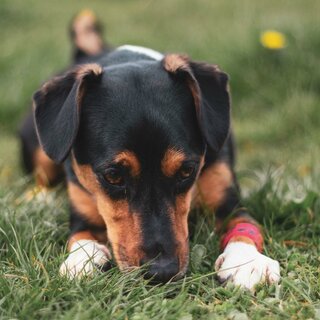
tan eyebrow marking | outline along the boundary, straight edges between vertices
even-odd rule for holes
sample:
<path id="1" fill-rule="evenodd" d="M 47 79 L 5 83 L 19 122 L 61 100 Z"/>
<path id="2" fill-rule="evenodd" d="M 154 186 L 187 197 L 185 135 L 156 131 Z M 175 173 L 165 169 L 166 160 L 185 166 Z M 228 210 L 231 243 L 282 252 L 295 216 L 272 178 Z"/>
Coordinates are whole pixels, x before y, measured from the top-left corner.
<path id="1" fill-rule="evenodd" d="M 174 175 L 180 167 L 181 167 L 182 163 L 186 158 L 185 154 L 181 151 L 170 148 L 166 152 L 161 162 L 161 168 L 164 175 L 170 177 Z"/>
<path id="2" fill-rule="evenodd" d="M 120 153 L 115 157 L 115 161 L 116 163 L 120 163 L 123 165 L 127 167 L 129 167 L 131 174 L 135 177 L 139 175 L 141 170 L 140 162 L 134 152 L 128 151 L 124 151 Z"/>

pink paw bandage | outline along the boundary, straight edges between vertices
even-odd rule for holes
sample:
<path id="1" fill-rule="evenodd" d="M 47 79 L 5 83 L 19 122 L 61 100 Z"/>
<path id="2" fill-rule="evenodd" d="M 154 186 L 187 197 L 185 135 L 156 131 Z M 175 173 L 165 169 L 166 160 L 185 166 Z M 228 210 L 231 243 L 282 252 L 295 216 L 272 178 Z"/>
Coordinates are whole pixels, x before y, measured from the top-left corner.
<path id="1" fill-rule="evenodd" d="M 263 248 L 263 237 L 258 227 L 250 223 L 238 223 L 235 227 L 229 230 L 224 236 L 221 241 L 221 249 L 224 250 L 224 249 L 232 238 L 237 237 L 245 237 L 250 239 L 253 241 L 259 252 L 262 252 Z"/>

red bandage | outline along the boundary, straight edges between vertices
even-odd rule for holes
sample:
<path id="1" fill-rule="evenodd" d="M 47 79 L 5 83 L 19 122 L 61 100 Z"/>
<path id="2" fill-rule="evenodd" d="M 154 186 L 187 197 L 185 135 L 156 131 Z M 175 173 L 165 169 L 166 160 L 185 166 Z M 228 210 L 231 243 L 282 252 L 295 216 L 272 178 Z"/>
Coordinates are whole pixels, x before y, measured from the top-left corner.
<path id="1" fill-rule="evenodd" d="M 252 240 L 260 253 L 263 249 L 263 237 L 258 227 L 250 223 L 238 223 L 235 227 L 229 230 L 224 236 L 221 241 L 221 249 L 224 250 L 224 249 L 232 238 L 237 237 L 246 237 Z"/>

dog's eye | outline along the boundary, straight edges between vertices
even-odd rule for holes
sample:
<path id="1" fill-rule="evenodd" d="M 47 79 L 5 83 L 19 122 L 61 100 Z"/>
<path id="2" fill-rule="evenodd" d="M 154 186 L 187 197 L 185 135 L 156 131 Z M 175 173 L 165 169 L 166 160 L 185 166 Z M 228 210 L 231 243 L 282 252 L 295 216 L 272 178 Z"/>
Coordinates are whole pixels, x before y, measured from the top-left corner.
<path id="1" fill-rule="evenodd" d="M 187 179 L 192 176 L 195 170 L 196 169 L 192 166 L 184 166 L 186 167 L 182 167 L 179 172 L 179 177 L 182 181 L 183 180 Z"/>
<path id="2" fill-rule="evenodd" d="M 104 175 L 104 178 L 109 184 L 119 186 L 123 186 L 124 182 L 124 179 L 120 171 L 116 169 L 112 168 L 110 169 L 108 169 Z"/>

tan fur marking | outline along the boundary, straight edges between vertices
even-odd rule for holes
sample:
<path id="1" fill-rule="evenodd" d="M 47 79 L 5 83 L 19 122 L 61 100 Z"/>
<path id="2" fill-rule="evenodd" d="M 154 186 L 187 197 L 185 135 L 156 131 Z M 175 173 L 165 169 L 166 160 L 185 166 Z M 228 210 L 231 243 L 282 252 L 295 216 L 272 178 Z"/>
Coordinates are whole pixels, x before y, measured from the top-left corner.
<path id="1" fill-rule="evenodd" d="M 101 75 L 103 72 L 103 68 L 99 65 L 95 63 L 91 63 L 89 64 L 79 65 L 75 67 L 70 71 L 68 73 L 69 77 L 71 75 L 75 77 L 75 78 L 79 83 L 77 90 L 76 100 L 78 109 L 81 105 L 86 91 L 86 82 L 82 81 L 84 77 L 93 73 L 97 76 Z M 53 88 L 58 87 L 60 83 L 67 76 L 65 75 L 63 76 L 57 76 L 48 81 L 42 85 L 41 90 L 44 96 L 48 94 Z M 33 109 L 35 110 L 37 105 L 33 101 Z"/>
<path id="2" fill-rule="evenodd" d="M 224 201 L 226 194 L 227 188 L 231 186 L 232 182 L 232 175 L 231 171 L 229 167 L 226 163 L 220 162 L 214 164 L 205 170 L 199 178 L 196 185 L 195 202 L 200 202 L 206 205 L 211 209 L 215 209 Z"/>
<path id="3" fill-rule="evenodd" d="M 142 238 L 141 233 L 141 223 L 138 215 L 129 211 L 128 203 L 124 200 L 118 201 L 111 200 L 99 184 L 91 166 L 87 165 L 79 165 L 74 158 L 73 161 L 73 168 L 80 182 L 93 196 L 96 200 L 98 210 L 106 225 L 108 230 L 108 237 L 112 245 L 114 254 L 118 264 L 121 269 L 124 269 L 130 266 L 138 266 L 140 261 L 143 256 L 141 249 Z"/>
<path id="4" fill-rule="evenodd" d="M 247 237 L 243 236 L 234 236 L 236 237 L 232 237 L 229 241 L 228 243 L 235 242 L 243 242 L 249 244 L 255 245 L 254 241 Z"/>
<path id="5" fill-rule="evenodd" d="M 172 149 L 168 149 L 165 154 L 162 160 L 161 164 L 161 168 L 164 175 L 168 177 L 172 177 L 177 171 L 181 166 L 183 161 L 185 160 L 185 156 L 182 151 L 180 151 Z"/>
<path id="6" fill-rule="evenodd" d="M 70 72 L 70 73 L 74 75 L 76 80 L 81 81 L 83 78 L 91 73 L 93 73 L 97 76 L 101 75 L 103 73 L 103 69 L 99 64 L 95 63 L 89 63 L 87 64 L 79 65 L 73 68 Z M 50 91 L 52 87 L 56 87 L 60 82 L 61 80 L 65 78 L 65 75 L 61 76 L 57 76 L 46 82 L 42 85 L 41 89 L 44 95 L 45 95 Z M 78 101 L 82 101 L 81 100 L 82 97 L 78 97 Z M 81 91 L 77 94 L 81 96 Z M 35 105 L 33 105 L 33 106 L 35 110 Z"/>
<path id="7" fill-rule="evenodd" d="M 186 55 L 174 54 L 169 54 L 164 57 L 164 59 L 163 63 L 165 69 L 169 72 L 176 73 L 179 69 L 183 69 L 188 70 L 189 68 L 188 58 Z"/>
<path id="8" fill-rule="evenodd" d="M 80 240 L 91 240 L 98 241 L 98 239 L 89 231 L 82 231 L 74 234 L 69 238 L 68 243 L 68 251 L 70 251 L 73 243 Z"/>
<path id="9" fill-rule="evenodd" d="M 105 224 L 103 219 L 99 213 L 97 207 L 96 203 L 92 196 L 85 191 L 77 185 L 69 181 L 68 186 L 68 191 L 69 197 L 73 206 L 81 216 L 82 216 L 91 223 L 98 226 L 104 226 Z"/>
<path id="10" fill-rule="evenodd" d="M 200 91 L 199 87 L 196 81 L 190 77 L 187 81 L 187 82 L 192 94 L 197 113 L 201 112 L 200 111 L 200 106 L 201 102 Z"/>
<path id="11" fill-rule="evenodd" d="M 99 65 L 95 63 L 88 63 L 90 64 L 86 64 L 77 66 L 76 77 L 77 80 L 80 80 L 87 75 L 91 73 L 93 73 L 97 76 L 101 75 L 103 71 L 102 67 Z"/>
<path id="12" fill-rule="evenodd" d="M 186 194 L 178 196 L 176 199 L 176 204 L 175 209 L 177 210 L 172 210 L 171 212 L 172 228 L 175 235 L 177 246 L 177 253 L 179 260 L 179 266 L 180 272 L 185 271 L 188 261 L 189 250 L 188 237 L 188 213 L 189 213 L 192 196 L 192 192 L 190 189 Z"/>
<path id="13" fill-rule="evenodd" d="M 77 107 L 80 108 L 82 104 L 84 96 L 85 96 L 87 89 L 86 82 L 87 81 L 83 80 L 87 75 L 94 74 L 97 76 L 101 75 L 103 71 L 102 67 L 100 65 L 93 63 L 89 64 L 86 64 L 77 66 L 75 70 L 75 77 L 78 82 L 79 80 L 79 85 L 77 91 L 77 98 L 76 96 L 77 103 Z"/>
<path id="14" fill-rule="evenodd" d="M 74 171 L 80 182 L 93 196 L 100 188 L 97 178 L 93 172 L 91 167 L 88 165 L 79 165 L 74 158 L 73 158 L 72 162 Z"/>
<path id="15" fill-rule="evenodd" d="M 187 193 L 180 195 L 176 197 L 175 206 L 175 210 L 174 208 L 169 211 L 172 223 L 172 227 L 175 237 L 177 245 L 176 252 L 179 259 L 179 267 L 180 273 L 185 273 L 188 263 L 189 254 L 188 231 L 188 217 L 190 210 L 191 203 L 194 192 L 194 188 L 191 188 Z M 204 157 L 202 157 L 200 163 L 198 172 L 200 172 L 204 164 Z"/>
<path id="16" fill-rule="evenodd" d="M 191 91 L 194 101 L 197 112 L 199 112 L 200 106 L 200 91 L 199 86 L 193 75 L 192 71 L 189 64 L 189 60 L 188 56 L 184 55 L 174 54 L 169 54 L 165 56 L 163 63 L 165 70 L 166 70 L 171 73 L 176 73 L 180 70 L 183 70 L 187 72 L 187 74 L 186 81 Z"/>
<path id="17" fill-rule="evenodd" d="M 98 202 L 98 207 L 104 218 L 108 227 L 108 236 L 112 244 L 115 257 L 119 265 L 120 269 L 124 269 L 130 266 L 138 266 L 143 256 L 141 249 L 142 238 L 141 233 L 141 223 L 138 214 L 130 212 L 126 201 L 113 201 L 105 196 L 97 196 Z"/>
<path id="18" fill-rule="evenodd" d="M 34 153 L 33 158 L 34 168 L 35 166 L 34 172 L 36 183 L 41 186 L 46 187 L 50 186 L 58 177 L 62 172 L 62 168 L 61 166 L 54 163 L 46 154 L 41 147 L 38 147 Z"/>
<path id="19" fill-rule="evenodd" d="M 116 163 L 120 163 L 125 166 L 129 168 L 132 175 L 133 176 L 135 177 L 139 175 L 141 170 L 140 163 L 138 159 L 134 153 L 130 151 L 124 151 L 122 152 L 116 156 L 115 161 Z"/>

